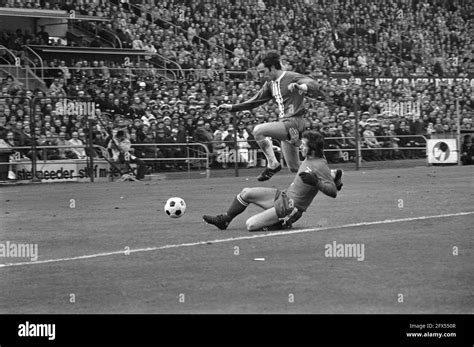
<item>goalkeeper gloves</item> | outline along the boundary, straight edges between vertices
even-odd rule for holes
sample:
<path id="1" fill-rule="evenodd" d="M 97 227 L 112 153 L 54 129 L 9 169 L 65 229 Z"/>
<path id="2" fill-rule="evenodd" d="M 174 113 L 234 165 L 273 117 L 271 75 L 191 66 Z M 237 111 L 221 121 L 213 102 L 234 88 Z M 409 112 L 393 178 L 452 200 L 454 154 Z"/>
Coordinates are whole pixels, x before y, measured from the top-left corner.
<path id="1" fill-rule="evenodd" d="M 318 184 L 319 180 L 317 177 L 307 172 L 301 172 L 299 175 L 303 182 L 306 184 L 310 185 L 315 186 Z"/>

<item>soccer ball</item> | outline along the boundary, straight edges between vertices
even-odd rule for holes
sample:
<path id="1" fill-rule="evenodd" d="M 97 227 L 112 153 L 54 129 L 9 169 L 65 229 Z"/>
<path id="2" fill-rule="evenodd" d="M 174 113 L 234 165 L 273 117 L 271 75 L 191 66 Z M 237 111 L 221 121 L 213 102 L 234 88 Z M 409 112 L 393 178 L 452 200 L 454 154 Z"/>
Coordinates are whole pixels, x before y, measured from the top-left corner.
<path id="1" fill-rule="evenodd" d="M 164 210 L 167 215 L 172 218 L 178 218 L 185 214 L 186 209 L 186 205 L 185 201 L 181 198 L 177 197 L 173 197 L 168 199 L 165 205 Z"/>

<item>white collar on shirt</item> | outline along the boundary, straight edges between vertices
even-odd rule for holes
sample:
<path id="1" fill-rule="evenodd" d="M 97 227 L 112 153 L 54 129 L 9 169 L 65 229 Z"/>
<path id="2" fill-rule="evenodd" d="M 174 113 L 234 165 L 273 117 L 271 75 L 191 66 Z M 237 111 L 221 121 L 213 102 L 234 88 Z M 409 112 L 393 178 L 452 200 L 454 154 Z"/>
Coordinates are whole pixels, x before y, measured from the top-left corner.
<path id="1" fill-rule="evenodd" d="M 286 71 L 282 71 L 284 72 L 280 75 L 281 76 L 274 81 L 275 83 L 279 83 L 283 77 L 286 73 Z"/>

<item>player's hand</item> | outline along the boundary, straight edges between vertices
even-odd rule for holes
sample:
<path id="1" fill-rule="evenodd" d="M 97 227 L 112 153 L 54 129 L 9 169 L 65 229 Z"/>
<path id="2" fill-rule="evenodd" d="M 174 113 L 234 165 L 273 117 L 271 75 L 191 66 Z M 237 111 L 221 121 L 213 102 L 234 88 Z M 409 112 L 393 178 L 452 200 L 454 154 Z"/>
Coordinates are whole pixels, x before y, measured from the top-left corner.
<path id="1" fill-rule="evenodd" d="M 296 146 L 298 144 L 299 140 L 299 131 L 295 128 L 290 128 L 289 131 L 290 141 L 289 139 L 290 144 L 291 144 Z"/>
<path id="2" fill-rule="evenodd" d="M 288 216 L 284 218 L 283 217 L 283 222 L 281 226 L 282 229 L 288 229 L 292 228 L 292 225 L 302 217 L 303 213 L 304 212 L 300 210 L 296 208 L 295 208 L 292 213 Z"/>
<path id="3" fill-rule="evenodd" d="M 223 104 L 218 106 L 217 111 L 219 113 L 226 111 L 230 111 L 232 107 L 232 105 L 230 104 Z"/>
<path id="4" fill-rule="evenodd" d="M 315 186 L 318 184 L 319 180 L 317 177 L 307 172 L 301 172 L 299 175 L 303 182 L 306 184 L 310 185 Z"/>

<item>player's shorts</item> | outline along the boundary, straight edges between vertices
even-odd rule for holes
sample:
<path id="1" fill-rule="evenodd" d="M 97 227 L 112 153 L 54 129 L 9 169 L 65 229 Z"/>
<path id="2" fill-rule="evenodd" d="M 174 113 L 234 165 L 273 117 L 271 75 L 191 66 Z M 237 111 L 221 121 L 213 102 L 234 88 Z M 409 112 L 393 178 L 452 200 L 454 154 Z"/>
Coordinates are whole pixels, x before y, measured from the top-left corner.
<path id="1" fill-rule="evenodd" d="M 284 123 L 287 132 L 288 132 L 290 128 L 296 128 L 299 132 L 301 134 L 303 133 L 306 127 L 306 121 L 305 117 L 302 115 L 300 116 L 296 116 L 284 118 L 280 120 L 280 121 Z"/>
<path id="2" fill-rule="evenodd" d="M 292 214 L 297 209 L 294 205 L 294 203 L 292 199 L 288 198 L 286 192 L 277 189 L 275 196 L 274 205 L 278 218 L 283 218 L 288 216 Z"/>

